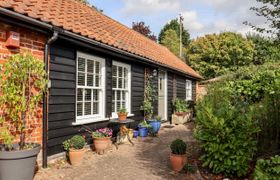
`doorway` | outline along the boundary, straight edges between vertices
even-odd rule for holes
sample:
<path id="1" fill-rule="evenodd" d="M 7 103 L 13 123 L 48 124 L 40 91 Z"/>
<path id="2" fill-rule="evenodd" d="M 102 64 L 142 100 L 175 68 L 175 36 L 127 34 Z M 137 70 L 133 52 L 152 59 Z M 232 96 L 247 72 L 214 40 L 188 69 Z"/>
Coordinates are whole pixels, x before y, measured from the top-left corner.
<path id="1" fill-rule="evenodd" d="M 160 70 L 158 74 L 158 115 L 161 116 L 162 120 L 167 120 L 167 72 L 163 71 Z"/>

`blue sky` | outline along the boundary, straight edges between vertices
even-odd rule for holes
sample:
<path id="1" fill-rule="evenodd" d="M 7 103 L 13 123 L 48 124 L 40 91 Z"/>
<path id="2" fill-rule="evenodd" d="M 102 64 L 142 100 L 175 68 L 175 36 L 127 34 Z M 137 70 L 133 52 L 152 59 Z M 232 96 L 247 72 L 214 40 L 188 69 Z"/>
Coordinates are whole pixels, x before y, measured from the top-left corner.
<path id="1" fill-rule="evenodd" d="M 177 17 L 180 12 L 183 15 L 185 28 L 189 30 L 192 38 L 206 34 L 213 33 L 218 33 L 224 31 L 233 31 L 245 34 L 249 31 L 251 31 L 251 28 L 241 23 L 247 20 L 257 25 L 264 26 L 264 20 L 256 16 L 253 12 L 248 9 L 252 6 L 257 6 L 256 0 L 89 0 L 91 4 L 92 4 L 103 10 L 105 14 L 114 19 L 131 28 L 132 22 L 144 21 L 156 35 L 157 35 L 166 22 Z"/>

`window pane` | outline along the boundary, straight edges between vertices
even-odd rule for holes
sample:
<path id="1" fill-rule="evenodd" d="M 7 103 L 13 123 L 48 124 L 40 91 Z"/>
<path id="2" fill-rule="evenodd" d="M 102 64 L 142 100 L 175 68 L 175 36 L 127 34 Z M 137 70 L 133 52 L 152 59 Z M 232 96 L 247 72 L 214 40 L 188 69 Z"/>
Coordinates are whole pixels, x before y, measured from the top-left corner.
<path id="1" fill-rule="evenodd" d="M 100 63 L 96 61 L 95 64 L 95 74 L 100 74 Z"/>
<path id="2" fill-rule="evenodd" d="M 98 114 L 99 113 L 98 102 L 93 102 L 93 114 Z"/>
<path id="3" fill-rule="evenodd" d="M 80 58 L 79 56 L 78 61 L 78 71 L 80 71 L 85 72 L 85 59 L 84 58 Z"/>
<path id="4" fill-rule="evenodd" d="M 95 87 L 100 87 L 100 76 L 99 75 L 95 75 Z"/>
<path id="5" fill-rule="evenodd" d="M 82 112 L 83 112 L 82 103 L 77 103 L 77 116 L 82 116 L 83 115 Z"/>
<path id="6" fill-rule="evenodd" d="M 87 72 L 90 73 L 94 73 L 93 68 L 94 70 L 94 61 L 91 60 L 87 60 Z"/>
<path id="7" fill-rule="evenodd" d="M 93 74 L 87 74 L 87 86 L 93 86 Z"/>
<path id="8" fill-rule="evenodd" d="M 118 77 L 123 77 L 123 68 L 119 66 L 118 67 Z"/>
<path id="9" fill-rule="evenodd" d="M 91 89 L 85 89 L 85 101 L 91 101 L 91 95 L 92 97 L 91 90 Z"/>
<path id="10" fill-rule="evenodd" d="M 112 76 L 115 76 L 116 78 L 117 74 L 117 66 L 113 65 L 112 68 Z"/>
<path id="11" fill-rule="evenodd" d="M 116 91 L 117 93 L 117 100 L 121 100 L 121 96 L 120 98 L 121 95 L 121 92 L 120 91 Z"/>
<path id="12" fill-rule="evenodd" d="M 91 102 L 85 102 L 85 111 L 84 115 L 91 115 Z"/>
<path id="13" fill-rule="evenodd" d="M 98 101 L 99 99 L 99 91 L 94 89 L 93 92 L 93 99 L 94 101 Z"/>
<path id="14" fill-rule="evenodd" d="M 117 88 L 117 79 L 118 78 L 114 77 L 112 79 L 112 86 L 113 88 Z"/>
<path id="15" fill-rule="evenodd" d="M 122 103 L 122 108 L 126 108 L 126 105 L 125 104 L 127 103 L 123 102 Z"/>
<path id="16" fill-rule="evenodd" d="M 116 102 L 117 106 L 117 113 L 121 108 L 121 102 L 119 101 Z"/>
<path id="17" fill-rule="evenodd" d="M 124 87 L 122 88 L 127 89 L 128 89 L 128 85 L 127 80 L 126 78 L 124 81 Z"/>
<path id="18" fill-rule="evenodd" d="M 83 73 L 78 73 L 78 85 L 85 86 L 85 74 Z"/>
<path id="19" fill-rule="evenodd" d="M 122 100 L 126 100 L 126 92 L 124 91 L 122 91 Z"/>
<path id="20" fill-rule="evenodd" d="M 112 98 L 113 102 L 115 99 L 115 95 L 116 91 L 114 89 L 112 94 Z"/>
<path id="21" fill-rule="evenodd" d="M 83 101 L 83 89 L 79 88 L 78 90 L 77 88 L 77 101 Z"/>
<path id="22" fill-rule="evenodd" d="M 122 78 L 118 78 L 118 88 L 123 88 L 123 80 L 122 82 L 123 79 Z"/>

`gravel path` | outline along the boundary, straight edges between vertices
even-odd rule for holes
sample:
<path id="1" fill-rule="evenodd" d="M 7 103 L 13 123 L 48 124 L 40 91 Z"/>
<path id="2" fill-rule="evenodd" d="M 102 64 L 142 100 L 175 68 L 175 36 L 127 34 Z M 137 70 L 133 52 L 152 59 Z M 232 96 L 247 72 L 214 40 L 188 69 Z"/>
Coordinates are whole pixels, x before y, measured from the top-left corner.
<path id="1" fill-rule="evenodd" d="M 201 179 L 201 177 L 196 173 L 190 177 L 189 175 L 176 173 L 171 170 L 169 159 L 170 150 L 169 145 L 173 139 L 180 138 L 188 142 L 194 142 L 191 134 L 192 134 L 188 126 L 178 125 L 170 129 L 168 124 L 163 124 L 158 137 L 137 138 L 133 140 L 135 145 L 126 144 L 120 145 L 118 150 L 113 146 L 105 155 L 98 155 L 88 149 L 82 164 L 76 167 L 71 166 L 64 161 L 66 160 L 61 160 L 49 166 L 51 168 L 41 169 L 35 174 L 35 180 L 43 180 L 47 179 L 56 180 L 62 180 L 60 179 L 71 180 L 128 180 L 132 179 L 137 180 L 177 179 Z"/>

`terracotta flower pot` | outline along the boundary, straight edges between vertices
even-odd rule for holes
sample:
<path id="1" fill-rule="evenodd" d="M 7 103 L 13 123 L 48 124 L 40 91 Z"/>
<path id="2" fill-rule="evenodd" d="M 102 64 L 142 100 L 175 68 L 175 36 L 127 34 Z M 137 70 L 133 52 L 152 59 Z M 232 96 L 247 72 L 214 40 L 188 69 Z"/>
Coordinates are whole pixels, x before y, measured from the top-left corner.
<path id="1" fill-rule="evenodd" d="M 174 171 L 178 172 L 181 171 L 186 163 L 187 159 L 186 154 L 182 155 L 172 154 L 171 152 L 170 159 L 171 165 Z"/>
<path id="2" fill-rule="evenodd" d="M 83 149 L 75 150 L 77 149 L 70 149 L 68 153 L 69 153 L 69 157 L 71 165 L 76 166 L 80 164 L 84 156 L 85 151 L 84 147 Z"/>
<path id="3" fill-rule="evenodd" d="M 119 121 L 123 121 L 127 120 L 127 114 L 129 113 L 118 113 L 118 117 Z"/>
<path id="4" fill-rule="evenodd" d="M 105 150 L 109 147 L 111 139 L 111 137 L 105 137 L 101 138 L 93 138 L 93 141 L 95 149 L 98 154 L 104 154 Z"/>

